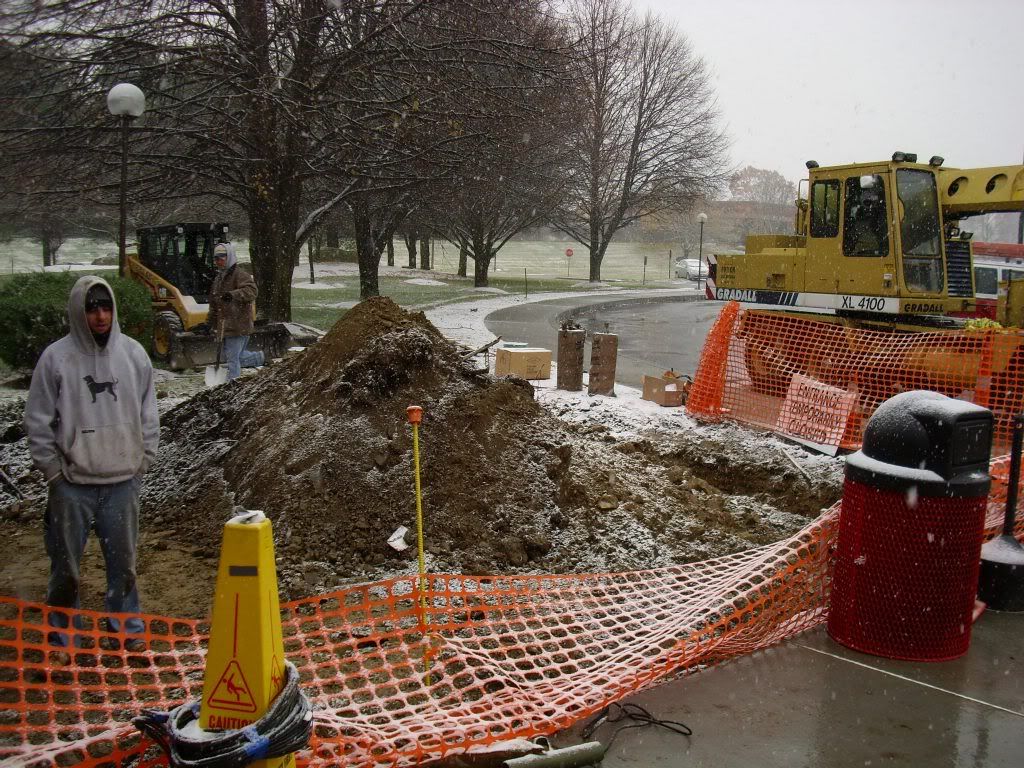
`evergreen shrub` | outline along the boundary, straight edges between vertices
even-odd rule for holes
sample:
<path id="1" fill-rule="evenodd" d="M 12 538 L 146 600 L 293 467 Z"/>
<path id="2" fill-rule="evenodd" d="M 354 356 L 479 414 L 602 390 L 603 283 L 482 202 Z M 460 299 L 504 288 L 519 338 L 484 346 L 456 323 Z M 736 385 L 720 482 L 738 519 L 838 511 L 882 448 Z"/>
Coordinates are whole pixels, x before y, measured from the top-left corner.
<path id="1" fill-rule="evenodd" d="M 83 273 L 65 272 L 49 272 L 16 275 L 5 281 L 0 287 L 0 359 L 13 368 L 34 367 L 45 347 L 68 333 L 69 329 L 66 313 L 71 288 Z M 150 348 L 152 325 L 151 297 L 147 289 L 134 281 L 121 278 L 115 275 L 103 275 L 114 291 L 117 303 L 118 318 L 122 332 L 138 340 L 146 349 Z"/>

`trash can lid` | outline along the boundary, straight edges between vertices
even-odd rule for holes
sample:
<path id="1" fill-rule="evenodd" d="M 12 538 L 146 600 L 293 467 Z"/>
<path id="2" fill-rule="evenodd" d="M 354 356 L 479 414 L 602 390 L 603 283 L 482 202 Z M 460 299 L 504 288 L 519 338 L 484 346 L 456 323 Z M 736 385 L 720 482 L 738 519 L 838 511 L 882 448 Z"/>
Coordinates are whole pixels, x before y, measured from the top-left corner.
<path id="1" fill-rule="evenodd" d="M 849 478 L 878 487 L 901 488 L 918 485 L 921 492 L 930 495 L 956 495 L 971 496 L 987 494 L 989 482 L 988 469 L 992 435 L 992 413 L 986 408 L 929 391 L 911 391 L 894 396 L 878 407 L 865 428 L 862 450 L 848 457 L 846 471 Z"/>

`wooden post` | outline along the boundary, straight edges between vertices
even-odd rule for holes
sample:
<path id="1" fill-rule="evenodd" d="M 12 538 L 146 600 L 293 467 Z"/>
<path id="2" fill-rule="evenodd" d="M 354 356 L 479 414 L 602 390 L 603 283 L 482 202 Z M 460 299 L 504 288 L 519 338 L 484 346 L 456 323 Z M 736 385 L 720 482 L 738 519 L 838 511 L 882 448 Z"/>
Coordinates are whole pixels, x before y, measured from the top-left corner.
<path id="1" fill-rule="evenodd" d="M 617 356 L 618 338 L 616 334 L 604 333 L 597 333 L 592 336 L 592 351 L 589 375 L 588 394 L 614 395 L 614 386 Z"/>
<path id="2" fill-rule="evenodd" d="M 566 326 L 559 330 L 557 354 L 557 389 L 569 391 L 580 391 L 582 387 L 583 366 L 586 331 L 581 328 L 570 328 Z"/>

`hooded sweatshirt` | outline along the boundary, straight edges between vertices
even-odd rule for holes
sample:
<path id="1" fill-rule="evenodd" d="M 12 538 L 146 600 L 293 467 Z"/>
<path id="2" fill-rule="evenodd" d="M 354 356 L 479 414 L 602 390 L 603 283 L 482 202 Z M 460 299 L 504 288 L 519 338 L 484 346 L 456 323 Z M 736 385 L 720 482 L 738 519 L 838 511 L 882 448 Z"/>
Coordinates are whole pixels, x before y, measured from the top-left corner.
<path id="1" fill-rule="evenodd" d="M 97 276 L 84 276 L 75 283 L 68 301 L 69 334 L 45 348 L 34 370 L 23 421 L 34 465 L 43 472 L 48 483 L 61 474 L 70 482 L 91 485 L 113 484 L 145 472 L 155 455 L 160 437 L 152 365 L 142 345 L 120 332 L 115 298 L 107 282 Z M 114 305 L 111 329 L 105 346 L 99 346 L 89 328 L 85 311 L 86 294 L 93 285 L 102 285 L 109 291 Z"/>
<path id="2" fill-rule="evenodd" d="M 219 271 L 212 284 L 209 301 L 208 325 L 216 332 L 223 320 L 223 333 L 224 337 L 246 336 L 252 333 L 254 310 L 253 304 L 258 294 L 257 286 L 252 276 L 238 265 L 234 243 L 219 244 L 226 248 L 226 257 L 224 269 Z M 231 294 L 231 302 L 223 302 L 223 294 Z"/>

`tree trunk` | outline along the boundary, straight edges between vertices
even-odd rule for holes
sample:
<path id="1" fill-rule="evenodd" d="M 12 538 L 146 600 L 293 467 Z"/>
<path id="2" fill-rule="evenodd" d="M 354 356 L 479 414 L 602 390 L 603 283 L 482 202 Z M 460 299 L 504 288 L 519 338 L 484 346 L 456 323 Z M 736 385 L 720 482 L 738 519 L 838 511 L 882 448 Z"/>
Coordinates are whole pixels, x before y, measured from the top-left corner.
<path id="1" fill-rule="evenodd" d="M 458 275 L 463 278 L 467 276 L 467 249 L 465 244 L 461 244 L 459 252 Z"/>
<path id="2" fill-rule="evenodd" d="M 387 264 L 390 268 L 395 266 L 395 251 L 393 237 L 389 237 L 386 242 L 387 260 Z"/>
<path id="3" fill-rule="evenodd" d="M 489 255 L 485 258 L 478 256 L 474 259 L 474 287 L 488 287 L 488 271 L 490 259 Z"/>
<path id="4" fill-rule="evenodd" d="M 408 267 L 411 269 L 415 269 L 417 265 L 417 236 L 415 230 L 411 230 L 403 235 L 408 252 Z"/>
<path id="5" fill-rule="evenodd" d="M 291 277 L 294 263 L 298 255 L 298 248 L 290 235 L 284 234 L 279 220 L 257 202 L 250 211 L 250 256 L 253 274 L 259 293 L 257 300 L 258 314 L 271 321 L 289 321 L 291 316 Z"/>
<path id="6" fill-rule="evenodd" d="M 49 238 L 44 237 L 42 240 L 43 258 L 43 267 L 53 266 L 55 262 L 53 250 Z"/>
<path id="7" fill-rule="evenodd" d="M 601 278 L 601 264 L 604 253 L 604 247 L 601 241 L 599 223 L 593 219 L 590 224 L 589 271 L 589 282 L 600 282 Z"/>
<path id="8" fill-rule="evenodd" d="M 487 241 L 481 236 L 474 235 L 473 240 L 474 266 L 474 287 L 488 287 L 488 275 L 490 263 L 493 254 L 491 250 L 491 243 Z"/>
<path id="9" fill-rule="evenodd" d="M 431 270 L 431 265 L 430 238 L 429 232 L 420 238 L 420 268 L 423 270 Z"/>
<path id="10" fill-rule="evenodd" d="M 380 295 L 379 290 L 378 266 L 380 253 L 375 246 L 373 235 L 372 218 L 365 203 L 356 200 L 351 206 L 352 212 L 360 279 L 360 299 L 363 300 Z"/>
<path id="11" fill-rule="evenodd" d="M 236 4 L 238 22 L 245 42 L 243 60 L 248 63 L 244 77 L 248 86 L 244 132 L 251 149 L 250 159 L 245 168 L 249 193 L 247 202 L 250 230 L 250 253 L 253 275 L 258 288 L 257 309 L 259 315 L 271 321 L 288 321 L 291 317 L 291 281 L 302 243 L 296 241 L 302 202 L 302 181 L 296 167 L 299 158 L 304 156 L 304 138 L 300 132 L 280 130 L 271 95 L 279 85 L 270 58 L 268 4 L 261 0 L 240 0 Z"/>

